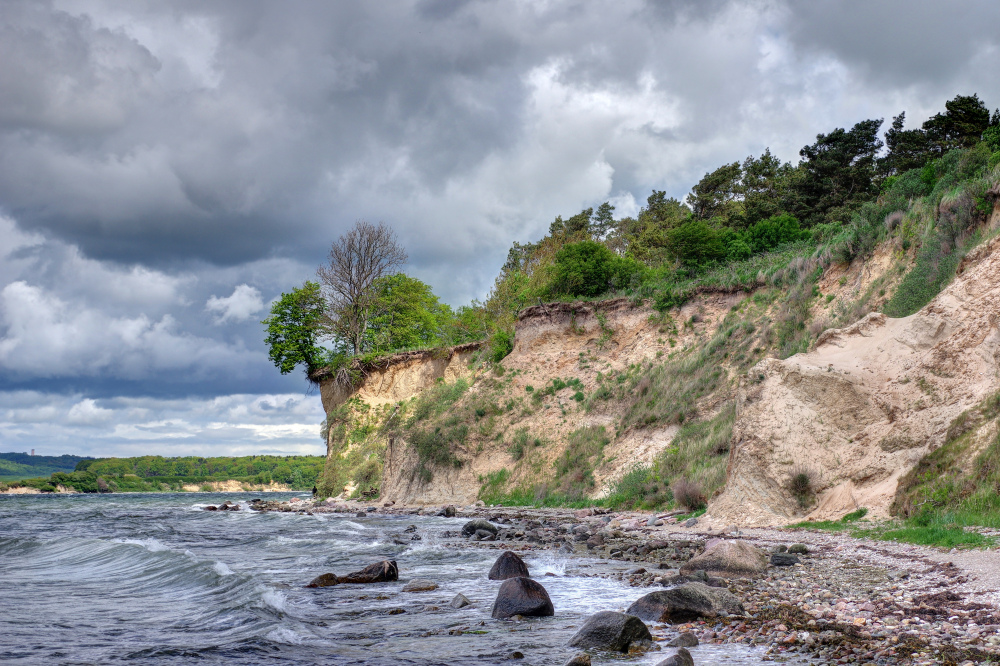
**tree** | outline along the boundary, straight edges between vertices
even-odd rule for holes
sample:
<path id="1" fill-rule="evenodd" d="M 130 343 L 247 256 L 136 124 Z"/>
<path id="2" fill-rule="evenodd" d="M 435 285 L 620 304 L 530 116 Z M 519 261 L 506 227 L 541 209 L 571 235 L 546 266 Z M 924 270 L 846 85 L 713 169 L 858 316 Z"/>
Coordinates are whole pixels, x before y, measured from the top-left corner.
<path id="1" fill-rule="evenodd" d="M 364 351 L 384 352 L 404 348 L 436 346 L 441 343 L 443 330 L 453 316 L 448 306 L 440 303 L 430 286 L 417 279 L 400 273 L 380 278 L 374 282 L 367 328 L 365 334 Z"/>
<path id="2" fill-rule="evenodd" d="M 803 159 L 799 166 L 801 173 L 792 183 L 795 191 L 794 211 L 798 218 L 812 224 L 841 217 L 845 211 L 853 208 L 870 199 L 876 190 L 874 181 L 876 157 L 883 144 L 877 133 L 883 121 L 876 119 L 858 122 L 849 132 L 840 127 L 827 134 L 818 134 L 816 143 L 803 147 L 799 153 Z"/>
<path id="3" fill-rule="evenodd" d="M 931 145 L 926 132 L 921 129 L 904 130 L 905 112 L 902 112 L 894 118 L 890 128 L 885 134 L 885 142 L 887 149 L 887 154 L 881 161 L 883 175 L 887 176 L 900 174 L 911 169 L 922 167 L 931 157 Z"/>
<path id="4" fill-rule="evenodd" d="M 742 164 L 743 173 L 741 189 L 743 198 L 743 226 L 749 226 L 759 221 L 773 216 L 781 212 L 789 182 L 789 175 L 793 168 L 790 164 L 781 162 L 779 158 L 771 154 L 769 148 L 758 158 L 749 155 Z"/>
<path id="5" fill-rule="evenodd" d="M 376 281 L 392 273 L 408 259 L 406 253 L 397 242 L 395 233 L 383 223 L 371 224 L 360 219 L 351 230 L 332 244 L 329 256 L 329 264 L 319 268 L 317 272 L 323 287 L 329 317 L 327 324 L 333 336 L 344 341 L 353 351 L 354 356 L 360 354 L 368 325 Z"/>
<path id="6" fill-rule="evenodd" d="M 593 216 L 591 222 L 591 231 L 595 238 L 601 239 L 608 235 L 615 228 L 615 221 L 613 215 L 615 207 L 606 201 L 599 206 Z"/>
<path id="7" fill-rule="evenodd" d="M 317 345 L 317 339 L 323 321 L 325 317 L 324 304 L 319 285 L 314 282 L 306 282 L 302 287 L 294 289 L 291 293 L 285 293 L 271 306 L 271 315 L 262 322 L 268 332 L 265 341 L 269 349 L 269 358 L 283 374 L 287 374 L 299 365 L 304 365 L 307 376 L 321 364 L 324 353 L 323 349 Z"/>
<path id="8" fill-rule="evenodd" d="M 945 103 L 946 111 L 935 115 L 923 123 L 923 129 L 927 135 L 929 141 L 939 155 L 955 148 L 970 148 L 980 141 L 983 133 L 991 122 L 990 111 L 975 93 L 971 96 L 959 95 Z"/>
<path id="9" fill-rule="evenodd" d="M 717 217 L 723 218 L 726 224 L 732 218 L 739 217 L 742 213 L 742 207 L 739 200 L 740 190 L 740 182 L 742 170 L 739 161 L 721 166 L 714 171 L 706 174 L 693 188 L 687 198 L 687 202 L 697 219 L 707 220 Z"/>

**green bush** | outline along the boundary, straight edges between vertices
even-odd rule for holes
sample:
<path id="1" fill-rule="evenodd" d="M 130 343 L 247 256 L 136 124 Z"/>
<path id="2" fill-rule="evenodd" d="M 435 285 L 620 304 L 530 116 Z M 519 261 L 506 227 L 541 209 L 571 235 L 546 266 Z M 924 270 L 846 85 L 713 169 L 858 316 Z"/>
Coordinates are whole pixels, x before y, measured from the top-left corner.
<path id="1" fill-rule="evenodd" d="M 513 351 L 514 339 L 514 334 L 505 330 L 496 330 L 490 338 L 489 353 L 489 359 L 492 363 L 497 364 Z"/>
<path id="2" fill-rule="evenodd" d="M 566 244 L 555 253 L 554 282 L 551 287 L 551 293 L 573 296 L 596 297 L 612 289 L 628 287 L 642 272 L 644 267 L 633 259 L 620 257 L 603 244 L 595 241 L 586 240 L 578 242 Z"/>
<path id="3" fill-rule="evenodd" d="M 699 266 L 726 258 L 727 251 L 719 231 L 709 226 L 705 221 L 696 219 L 685 223 L 668 233 L 668 250 L 672 256 L 689 266 Z"/>
<path id="4" fill-rule="evenodd" d="M 772 250 L 782 245 L 811 237 L 811 232 L 801 230 L 797 219 L 791 215 L 783 214 L 759 221 L 747 229 L 744 236 L 744 241 L 751 249 L 753 253 L 760 253 Z"/>

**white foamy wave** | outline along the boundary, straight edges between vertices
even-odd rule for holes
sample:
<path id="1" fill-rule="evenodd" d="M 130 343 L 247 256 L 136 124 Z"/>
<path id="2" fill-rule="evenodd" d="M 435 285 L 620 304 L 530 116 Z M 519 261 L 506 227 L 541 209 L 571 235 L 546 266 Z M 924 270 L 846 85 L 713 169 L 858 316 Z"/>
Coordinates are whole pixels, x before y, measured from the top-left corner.
<path id="1" fill-rule="evenodd" d="M 140 540 L 132 539 L 120 539 L 114 540 L 120 543 L 140 546 L 151 552 L 157 552 L 170 551 L 171 549 L 154 538 L 149 538 Z"/>
<path id="2" fill-rule="evenodd" d="M 270 588 L 263 588 L 261 595 L 261 599 L 263 603 L 280 612 L 284 613 L 286 609 L 287 599 L 285 594 Z"/>
<path id="3" fill-rule="evenodd" d="M 302 635 L 287 627 L 278 627 L 270 631 L 266 636 L 267 640 L 278 643 L 294 645 L 299 645 L 303 643 L 305 639 Z"/>
<path id="4" fill-rule="evenodd" d="M 538 575 L 543 575 L 547 573 L 551 573 L 561 576 L 565 574 L 567 560 L 564 558 L 557 558 L 547 554 L 540 557 L 532 559 L 528 561 L 529 568 L 534 576 L 536 571 Z"/>
<path id="5" fill-rule="evenodd" d="M 225 576 L 232 575 L 235 573 L 224 563 L 218 561 L 214 563 L 213 568 L 220 576 Z"/>

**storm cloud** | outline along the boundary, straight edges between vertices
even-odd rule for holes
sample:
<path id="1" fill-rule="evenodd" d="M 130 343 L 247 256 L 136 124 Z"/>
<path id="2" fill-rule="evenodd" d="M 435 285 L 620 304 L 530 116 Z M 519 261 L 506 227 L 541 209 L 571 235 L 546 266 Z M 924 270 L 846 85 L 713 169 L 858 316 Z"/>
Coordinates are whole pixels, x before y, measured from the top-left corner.
<path id="1" fill-rule="evenodd" d="M 697 2 L 309 2 L 14 0 L 0 8 L 0 386 L 0 406 L 22 405 L 0 414 L 2 442 L 50 442 L 62 452 L 94 452 L 116 443 L 121 423 L 175 423 L 187 453 L 234 449 L 209 405 L 221 399 L 252 406 L 257 396 L 302 395 L 304 378 L 279 375 L 268 361 L 259 323 L 272 298 L 311 277 L 334 239 L 360 218 L 390 223 L 408 249 L 410 273 L 429 282 L 444 299 L 456 305 L 485 296 L 511 243 L 538 239 L 553 219 L 611 199 L 619 215 L 634 214 L 654 187 L 680 199 L 705 171 L 768 148 L 788 161 L 819 132 L 905 111 L 911 125 L 938 111 L 951 96 L 976 92 L 993 108 L 1000 105 L 1000 41 L 994 29 L 1000 10 L 993 2 Z M 28 419 L 27 403 L 46 413 L 59 409 L 48 429 Z M 318 397 L 311 411 L 287 411 L 280 419 L 318 418 Z M 66 435 L 88 427 L 85 439 Z"/>

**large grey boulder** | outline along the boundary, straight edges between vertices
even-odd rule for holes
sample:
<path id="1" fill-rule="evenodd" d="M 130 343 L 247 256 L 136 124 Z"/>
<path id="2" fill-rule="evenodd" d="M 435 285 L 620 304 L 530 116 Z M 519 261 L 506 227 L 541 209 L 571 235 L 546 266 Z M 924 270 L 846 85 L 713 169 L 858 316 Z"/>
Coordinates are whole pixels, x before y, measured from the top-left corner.
<path id="1" fill-rule="evenodd" d="M 652 641 L 652 637 L 648 629 L 641 619 L 633 615 L 612 611 L 601 611 L 589 617 L 583 626 L 569 641 L 569 646 L 586 649 L 593 648 L 623 652 L 628 652 L 631 644 Z"/>
<path id="2" fill-rule="evenodd" d="M 498 532 L 498 528 L 488 521 L 481 519 L 473 519 L 464 524 L 462 530 L 462 535 L 466 537 L 470 537 L 474 535 L 479 531 L 484 530 L 495 536 Z"/>
<path id="3" fill-rule="evenodd" d="M 530 578 L 524 577 L 509 578 L 501 585 L 492 610 L 492 618 L 497 619 L 507 619 L 516 615 L 527 616 L 554 616 L 554 608 L 550 598 L 543 586 Z"/>
<path id="4" fill-rule="evenodd" d="M 345 576 L 339 578 L 339 583 L 356 584 L 364 584 L 382 582 L 390 582 L 398 580 L 398 568 L 395 560 L 386 560 L 369 565 L 359 571 L 350 573 Z"/>
<path id="5" fill-rule="evenodd" d="M 742 615 L 746 613 L 739 600 L 726 589 L 711 587 L 702 583 L 692 582 L 667 590 L 652 592 L 640 598 L 629 607 L 626 612 L 648 622 L 667 622 L 674 623 L 685 622 L 703 617 L 710 618 L 726 615 Z"/>
<path id="6" fill-rule="evenodd" d="M 694 660 L 689 651 L 685 648 L 681 647 L 678 652 L 657 664 L 656 666 L 695 666 Z"/>
<path id="7" fill-rule="evenodd" d="M 768 556 L 760 549 L 746 542 L 739 540 L 720 540 L 710 546 L 703 552 L 685 563 L 680 569 L 681 575 L 699 570 L 703 570 L 709 574 L 725 577 L 752 577 L 760 575 L 768 568 Z"/>
<path id="8" fill-rule="evenodd" d="M 511 551 L 505 551 L 495 562 L 488 574 L 489 580 L 504 580 L 516 577 L 530 577 L 528 567 L 520 557 Z"/>

